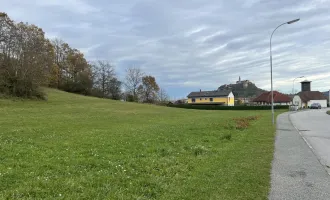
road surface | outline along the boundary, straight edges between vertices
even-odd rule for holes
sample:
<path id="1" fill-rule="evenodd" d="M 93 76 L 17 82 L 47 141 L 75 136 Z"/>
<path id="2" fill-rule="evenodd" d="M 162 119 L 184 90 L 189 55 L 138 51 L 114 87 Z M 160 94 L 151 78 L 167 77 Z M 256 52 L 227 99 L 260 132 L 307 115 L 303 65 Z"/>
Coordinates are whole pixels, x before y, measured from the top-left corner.
<path id="1" fill-rule="evenodd" d="M 293 124 L 299 131 L 302 136 L 306 141 L 306 142 L 313 150 L 316 155 L 321 163 L 325 168 L 330 175 L 330 115 L 326 114 L 326 109 L 322 109 L 318 110 L 311 110 L 302 112 L 298 112 L 289 116 Z"/>
<path id="2" fill-rule="evenodd" d="M 315 110 L 311 111 L 305 111 L 294 113 L 290 112 L 282 114 L 277 118 L 277 128 L 276 135 L 274 159 L 272 163 L 271 182 L 271 190 L 269 195 L 269 199 L 274 200 L 284 199 L 287 200 L 309 200 L 313 199 L 322 200 L 330 200 L 330 177 L 326 170 L 326 166 L 321 164 L 316 155 L 323 155 L 326 150 L 316 151 L 316 149 L 320 149 L 319 142 L 322 145 L 326 144 L 323 139 L 327 141 L 326 137 L 330 136 L 329 129 L 323 129 L 327 127 L 327 122 L 330 126 L 330 116 L 325 114 L 325 110 Z M 324 126 L 320 121 L 327 121 Z M 325 160 L 323 161 L 325 164 L 327 156 L 323 156 Z M 313 149 L 308 146 L 313 145 Z"/>

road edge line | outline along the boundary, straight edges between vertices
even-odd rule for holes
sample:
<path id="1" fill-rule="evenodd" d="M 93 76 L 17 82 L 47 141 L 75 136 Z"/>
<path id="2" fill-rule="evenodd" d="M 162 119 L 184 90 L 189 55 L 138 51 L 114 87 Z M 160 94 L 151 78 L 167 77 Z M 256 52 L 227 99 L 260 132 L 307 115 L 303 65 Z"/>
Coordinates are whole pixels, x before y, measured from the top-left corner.
<path id="1" fill-rule="evenodd" d="M 296 130 L 299 134 L 303 140 L 304 140 L 307 145 L 311 150 L 314 155 L 314 157 L 315 155 L 318 161 L 324 169 L 329 176 L 330 176 L 330 171 L 327 170 L 327 166 L 326 166 L 321 163 L 321 159 L 315 152 L 315 150 L 310 144 L 307 140 L 302 134 L 299 130 L 293 123 L 291 119 L 291 115 L 297 113 L 297 112 L 293 113 L 289 113 L 288 117 L 291 124 Z"/>

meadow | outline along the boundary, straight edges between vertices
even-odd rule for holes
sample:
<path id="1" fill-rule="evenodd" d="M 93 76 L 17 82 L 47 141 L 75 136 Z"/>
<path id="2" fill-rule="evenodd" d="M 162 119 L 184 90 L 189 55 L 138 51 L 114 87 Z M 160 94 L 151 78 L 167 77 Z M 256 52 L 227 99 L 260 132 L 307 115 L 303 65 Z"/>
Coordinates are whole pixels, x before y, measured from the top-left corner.
<path id="1" fill-rule="evenodd" d="M 108 100 L 82 96 L 51 89 L 47 89 L 48 101 L 0 99 L 0 199 L 165 199 L 267 199 L 270 185 L 271 162 L 273 158 L 275 129 L 271 124 L 270 111 L 247 111 L 191 110 Z"/>

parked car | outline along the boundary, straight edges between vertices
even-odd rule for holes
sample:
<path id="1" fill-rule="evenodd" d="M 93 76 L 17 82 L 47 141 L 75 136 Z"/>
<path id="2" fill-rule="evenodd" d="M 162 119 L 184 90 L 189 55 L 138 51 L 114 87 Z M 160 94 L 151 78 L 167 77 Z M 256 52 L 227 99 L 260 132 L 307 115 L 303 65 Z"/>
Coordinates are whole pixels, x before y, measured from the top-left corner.
<path id="1" fill-rule="evenodd" d="M 321 109 L 321 104 L 319 103 L 312 103 L 310 107 L 312 109 Z"/>
<path id="2" fill-rule="evenodd" d="M 300 108 L 296 105 L 290 105 L 289 110 L 292 111 L 296 111 Z"/>

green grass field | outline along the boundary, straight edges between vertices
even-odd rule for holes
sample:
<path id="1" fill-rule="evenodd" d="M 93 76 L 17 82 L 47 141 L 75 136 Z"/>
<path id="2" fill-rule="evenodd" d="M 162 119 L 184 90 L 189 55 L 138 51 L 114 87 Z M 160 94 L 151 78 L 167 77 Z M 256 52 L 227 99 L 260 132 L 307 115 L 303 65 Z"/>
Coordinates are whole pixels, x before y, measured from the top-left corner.
<path id="1" fill-rule="evenodd" d="M 165 199 L 263 199 L 267 199 L 270 183 L 270 174 L 275 130 L 271 124 L 270 111 L 208 111 L 180 109 L 107 100 L 81 96 L 48 89 L 48 101 L 24 101 L 0 100 L 0 199 Z M 262 116 L 244 130 L 235 130 L 233 117 Z"/>

